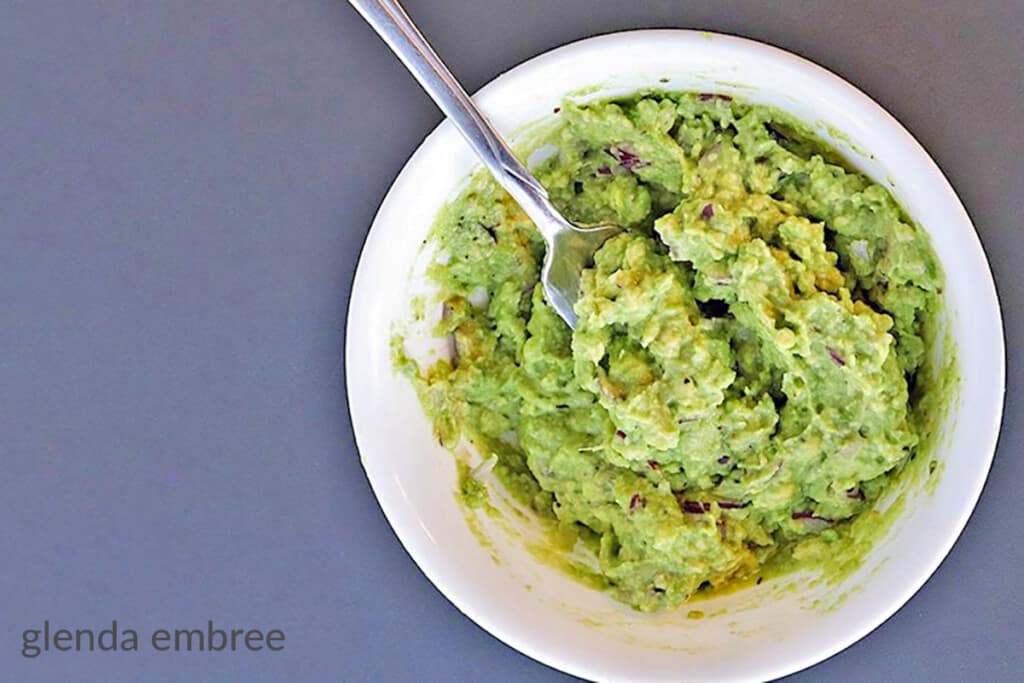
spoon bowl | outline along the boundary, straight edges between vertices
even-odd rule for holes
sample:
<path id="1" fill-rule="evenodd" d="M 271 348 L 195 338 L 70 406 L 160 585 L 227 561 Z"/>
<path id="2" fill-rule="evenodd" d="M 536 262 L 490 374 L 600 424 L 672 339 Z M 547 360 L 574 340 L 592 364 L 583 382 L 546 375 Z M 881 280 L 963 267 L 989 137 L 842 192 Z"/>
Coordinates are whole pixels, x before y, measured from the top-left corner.
<path id="1" fill-rule="evenodd" d="M 622 231 L 621 227 L 612 225 L 578 226 L 567 221 L 545 237 L 548 246 L 541 273 L 541 278 L 547 300 L 559 315 L 571 328 L 575 329 L 577 321 L 574 305 L 580 294 L 580 277 L 583 270 L 592 265 L 594 253 L 609 239 Z"/>

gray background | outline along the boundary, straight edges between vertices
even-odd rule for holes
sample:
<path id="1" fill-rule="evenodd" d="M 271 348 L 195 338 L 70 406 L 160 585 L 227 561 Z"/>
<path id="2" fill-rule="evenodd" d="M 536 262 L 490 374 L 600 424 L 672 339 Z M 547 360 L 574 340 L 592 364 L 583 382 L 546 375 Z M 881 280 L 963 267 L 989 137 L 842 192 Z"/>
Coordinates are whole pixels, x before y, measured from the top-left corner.
<path id="1" fill-rule="evenodd" d="M 558 680 L 564 677 L 508 649 L 463 617 L 427 582 L 390 532 L 361 471 L 348 420 L 342 359 L 348 290 L 366 229 L 390 181 L 440 115 L 388 52 L 342 0 L 178 2 L 9 0 L 0 5 L 0 535 L 0 668 L 8 681 L 292 680 Z M 471 90 L 536 53 L 591 34 L 638 27 L 697 27 L 743 34 L 796 51 L 836 71 L 874 96 L 914 132 L 946 171 L 975 220 L 1001 290 L 1010 353 L 1024 344 L 1021 218 L 1024 212 L 1023 2 L 773 2 L 408 0 L 408 8 Z M 1003 435 L 988 486 L 969 527 L 940 571 L 904 609 L 861 643 L 795 680 L 1012 680 L 1024 666 L 1020 567 L 1024 566 L 1019 355 L 1012 354 Z M 49 619 L 56 626 L 101 628 L 112 619 L 141 631 L 216 623 L 286 630 L 286 651 L 278 654 L 51 653 L 30 661 L 19 656 L 20 632 Z"/>

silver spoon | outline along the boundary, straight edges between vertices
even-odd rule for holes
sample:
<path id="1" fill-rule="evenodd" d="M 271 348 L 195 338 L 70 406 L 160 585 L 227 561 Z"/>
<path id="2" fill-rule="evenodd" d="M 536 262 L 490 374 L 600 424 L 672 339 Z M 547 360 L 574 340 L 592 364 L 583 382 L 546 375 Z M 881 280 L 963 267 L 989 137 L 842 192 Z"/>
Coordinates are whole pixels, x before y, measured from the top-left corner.
<path id="1" fill-rule="evenodd" d="M 595 252 L 607 239 L 622 231 L 620 227 L 611 225 L 581 226 L 568 221 L 552 205 L 544 188 L 514 155 L 507 144 L 478 109 L 396 0 L 348 0 L 351 4 L 391 48 L 452 123 L 458 129 L 493 176 L 520 206 L 537 227 L 547 246 L 541 277 L 548 302 L 571 328 L 575 328 L 577 318 L 573 308 L 578 297 L 581 271 L 591 263 Z"/>

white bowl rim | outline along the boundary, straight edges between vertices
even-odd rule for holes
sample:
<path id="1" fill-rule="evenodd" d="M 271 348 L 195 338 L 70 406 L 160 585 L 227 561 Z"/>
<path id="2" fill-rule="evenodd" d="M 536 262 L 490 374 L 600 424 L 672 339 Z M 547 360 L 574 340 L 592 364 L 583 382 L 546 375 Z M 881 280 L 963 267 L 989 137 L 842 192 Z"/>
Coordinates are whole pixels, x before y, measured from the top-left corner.
<path id="1" fill-rule="evenodd" d="M 725 33 L 691 29 L 640 29 L 607 33 L 574 41 L 535 56 L 500 74 L 472 96 L 483 99 L 512 77 L 528 69 L 543 66 L 546 62 L 571 56 L 575 53 L 624 41 L 643 39 L 713 38 L 716 43 L 760 54 L 764 59 L 782 62 L 801 68 L 832 87 L 844 90 L 897 131 L 930 168 L 936 188 L 948 193 L 952 205 L 958 209 L 957 221 L 971 228 L 972 252 L 963 258 L 980 259 L 989 296 L 988 308 L 996 313 L 997 338 L 992 341 L 998 347 L 996 376 L 991 378 L 999 409 L 993 413 L 990 425 L 980 440 L 980 452 L 985 458 L 974 479 L 963 484 L 970 491 L 956 524 L 950 525 L 942 538 L 933 544 L 934 551 L 925 569 L 909 582 L 899 598 L 877 608 L 872 619 L 862 623 L 845 636 L 813 651 L 794 654 L 790 665 L 759 671 L 753 680 L 771 680 L 793 674 L 822 662 L 856 643 L 884 623 L 914 596 L 944 561 L 961 535 L 980 498 L 993 461 L 1000 432 L 1005 398 L 1005 333 L 998 296 L 988 260 L 973 224 L 959 197 L 941 170 L 917 139 L 892 115 L 868 95 L 838 75 L 801 56 L 766 43 Z M 544 643 L 519 639 L 502 624 L 463 598 L 457 585 L 447 582 L 441 570 L 413 554 L 408 541 L 409 531 L 394 524 L 392 501 L 380 495 L 381 485 L 359 446 L 366 439 L 360 436 L 357 402 L 353 403 L 353 388 L 348 370 L 359 362 L 349 343 L 356 311 L 357 294 L 370 285 L 363 257 L 379 235 L 373 230 L 383 209 L 398 191 L 405 168 L 423 146 L 441 130 L 452 125 L 444 119 L 420 144 L 397 175 L 379 207 L 363 244 L 351 287 L 345 338 L 346 393 L 351 423 L 362 465 L 379 504 L 389 524 L 405 550 L 432 584 L 460 611 L 486 631 L 517 651 L 558 670 L 590 680 L 603 680 L 602 673 L 545 647 Z"/>

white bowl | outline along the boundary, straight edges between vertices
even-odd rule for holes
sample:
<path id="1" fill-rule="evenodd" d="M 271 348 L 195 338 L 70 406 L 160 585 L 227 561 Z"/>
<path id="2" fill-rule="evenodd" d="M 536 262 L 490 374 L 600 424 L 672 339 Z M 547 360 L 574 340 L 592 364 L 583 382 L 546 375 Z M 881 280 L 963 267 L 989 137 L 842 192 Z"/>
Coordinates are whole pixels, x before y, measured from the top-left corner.
<path id="1" fill-rule="evenodd" d="M 636 31 L 588 39 L 549 52 L 508 71 L 481 90 L 475 99 L 500 131 L 516 139 L 535 122 L 552 121 L 552 111 L 568 93 L 587 91 L 586 98 L 628 93 L 645 88 L 724 92 L 779 107 L 812 124 L 867 175 L 890 186 L 912 218 L 928 231 L 947 274 L 948 325 L 957 348 L 962 382 L 936 455 L 942 466 L 937 486 L 909 491 L 906 509 L 870 553 L 861 568 L 838 586 L 813 585 L 801 575 L 693 605 L 707 616 L 687 619 L 687 608 L 655 616 L 636 613 L 575 582 L 523 550 L 524 520 L 466 519 L 455 499 L 456 473 L 452 455 L 438 445 L 409 382 L 393 372 L 388 346 L 396 322 L 408 320 L 412 295 L 423 292 L 421 244 L 442 204 L 453 197 L 477 161 L 452 126 L 443 122 L 411 157 L 383 202 L 365 244 L 353 286 L 347 332 L 346 368 L 351 416 L 364 468 L 381 506 L 401 542 L 431 581 L 467 616 L 509 645 L 555 668 L 594 680 L 765 680 L 814 665 L 865 636 L 901 607 L 939 566 L 967 522 L 989 471 L 1001 418 L 1005 367 L 1001 316 L 988 265 L 969 218 L 950 185 L 927 153 L 895 119 L 846 81 L 799 57 L 749 40 L 695 31 Z"/>

